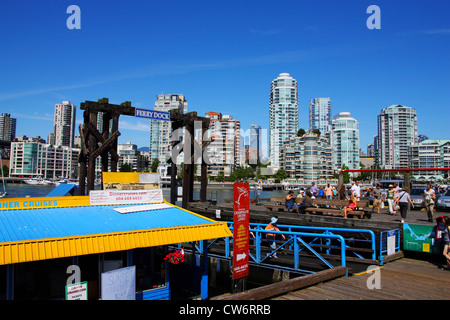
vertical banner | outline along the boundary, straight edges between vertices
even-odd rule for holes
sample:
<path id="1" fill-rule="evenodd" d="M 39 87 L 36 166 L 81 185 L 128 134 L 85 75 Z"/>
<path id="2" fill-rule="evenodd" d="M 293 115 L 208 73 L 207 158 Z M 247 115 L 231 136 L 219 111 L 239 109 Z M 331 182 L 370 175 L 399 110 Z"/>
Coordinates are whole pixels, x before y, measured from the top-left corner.
<path id="1" fill-rule="evenodd" d="M 250 191 L 248 183 L 234 183 L 234 216 L 233 220 L 234 224 L 233 231 L 234 235 L 233 240 L 233 278 L 236 279 L 242 278 L 248 276 L 249 272 L 249 193 Z"/>

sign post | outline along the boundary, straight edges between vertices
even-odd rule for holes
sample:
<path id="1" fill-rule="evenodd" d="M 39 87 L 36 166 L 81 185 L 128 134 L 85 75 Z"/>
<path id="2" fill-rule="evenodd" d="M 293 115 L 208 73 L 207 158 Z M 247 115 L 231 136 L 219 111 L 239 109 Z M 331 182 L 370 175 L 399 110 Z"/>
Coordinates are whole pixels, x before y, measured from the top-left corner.
<path id="1" fill-rule="evenodd" d="M 240 279 L 249 275 L 249 192 L 250 192 L 248 183 L 234 183 L 234 206 L 233 231 L 234 235 L 233 240 L 233 279 Z"/>

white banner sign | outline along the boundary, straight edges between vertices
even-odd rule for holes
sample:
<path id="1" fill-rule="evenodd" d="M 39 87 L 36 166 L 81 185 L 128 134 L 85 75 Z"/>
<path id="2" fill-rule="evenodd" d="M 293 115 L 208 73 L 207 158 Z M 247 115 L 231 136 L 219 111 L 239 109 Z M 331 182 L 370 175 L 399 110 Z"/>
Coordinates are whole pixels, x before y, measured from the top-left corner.
<path id="1" fill-rule="evenodd" d="M 78 283 L 66 286 L 66 300 L 88 300 L 88 286 L 87 282 L 81 282 L 83 283 Z"/>
<path id="2" fill-rule="evenodd" d="M 154 189 L 150 190 L 94 190 L 90 191 L 90 205 L 103 205 L 126 204 L 151 203 L 160 203 L 164 202 L 162 191 L 162 189 Z"/>
<path id="3" fill-rule="evenodd" d="M 135 300 L 136 294 L 135 290 L 136 266 L 132 266 L 130 267 L 122 268 L 102 273 L 101 276 L 101 296 L 102 300 Z"/>
<path id="4" fill-rule="evenodd" d="M 396 239 L 395 230 L 390 230 L 388 231 L 387 242 L 387 254 L 388 256 L 394 254 L 396 250 Z"/>

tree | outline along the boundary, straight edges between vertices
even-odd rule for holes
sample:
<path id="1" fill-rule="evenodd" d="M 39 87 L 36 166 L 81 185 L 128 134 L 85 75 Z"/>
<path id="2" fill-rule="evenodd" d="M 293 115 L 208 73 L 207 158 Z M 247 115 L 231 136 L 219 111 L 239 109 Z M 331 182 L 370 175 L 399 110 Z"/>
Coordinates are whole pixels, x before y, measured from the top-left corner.
<path id="1" fill-rule="evenodd" d="M 314 133 L 318 135 L 319 137 L 321 134 L 321 133 L 319 129 L 315 129 L 311 131 L 313 132 L 311 133 Z"/>
<path id="2" fill-rule="evenodd" d="M 303 136 L 306 132 L 303 128 L 300 128 L 297 133 L 298 138 L 299 137 Z"/>
<path id="3" fill-rule="evenodd" d="M 119 172 L 132 172 L 132 169 L 129 163 L 125 163 L 121 165 L 119 169 Z"/>
<path id="4" fill-rule="evenodd" d="M 159 159 L 158 160 L 157 158 L 153 160 L 151 166 L 151 172 L 157 172 L 157 168 L 158 168 L 160 162 Z"/>
<path id="5" fill-rule="evenodd" d="M 247 167 L 245 168 L 238 168 L 233 171 L 230 175 L 227 180 L 230 181 L 236 181 L 247 180 L 255 177 L 254 169 L 251 167 Z"/>
<path id="6" fill-rule="evenodd" d="M 281 170 L 278 170 L 274 176 L 277 180 L 281 181 L 287 178 L 287 174 L 285 170 L 283 169 L 279 169 Z"/>
<path id="7" fill-rule="evenodd" d="M 343 182 L 346 184 L 350 182 L 350 176 L 349 172 L 343 172 Z M 348 167 L 347 167 L 344 163 L 342 166 L 342 170 L 347 170 L 350 168 Z"/>
<path id="8" fill-rule="evenodd" d="M 215 181 L 219 182 L 223 182 L 224 180 L 224 172 L 222 171 L 220 171 L 217 176 L 216 175 Z"/>

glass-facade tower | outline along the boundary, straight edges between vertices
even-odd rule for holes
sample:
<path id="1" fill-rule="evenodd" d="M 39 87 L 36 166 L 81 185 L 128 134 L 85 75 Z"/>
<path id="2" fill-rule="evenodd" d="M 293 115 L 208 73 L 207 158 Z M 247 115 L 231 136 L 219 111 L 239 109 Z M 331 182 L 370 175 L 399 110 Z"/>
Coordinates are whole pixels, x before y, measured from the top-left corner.
<path id="1" fill-rule="evenodd" d="M 272 81 L 271 86 L 270 98 L 269 117 L 269 153 L 271 165 L 278 168 L 280 164 L 280 149 L 283 145 L 286 139 L 296 136 L 299 126 L 298 97 L 298 88 L 297 81 L 291 77 L 289 73 L 281 73 L 277 78 Z"/>
<path id="2" fill-rule="evenodd" d="M 418 137 L 417 116 L 415 109 L 401 105 L 392 105 L 382 110 L 378 117 L 378 151 L 379 163 L 382 168 L 390 169 L 395 168 L 408 168 L 408 150 L 411 145 L 417 144 Z"/>
<path id="3" fill-rule="evenodd" d="M 341 169 L 343 164 L 350 169 L 359 169 L 360 156 L 359 151 L 359 134 L 358 123 L 356 119 L 352 118 L 349 112 L 341 112 L 332 119 L 331 142 L 333 154 L 333 166 L 335 170 Z"/>
<path id="4" fill-rule="evenodd" d="M 309 119 L 310 131 L 318 129 L 322 133 L 328 132 L 331 124 L 331 102 L 330 98 L 315 98 L 310 100 L 309 109 Z"/>

